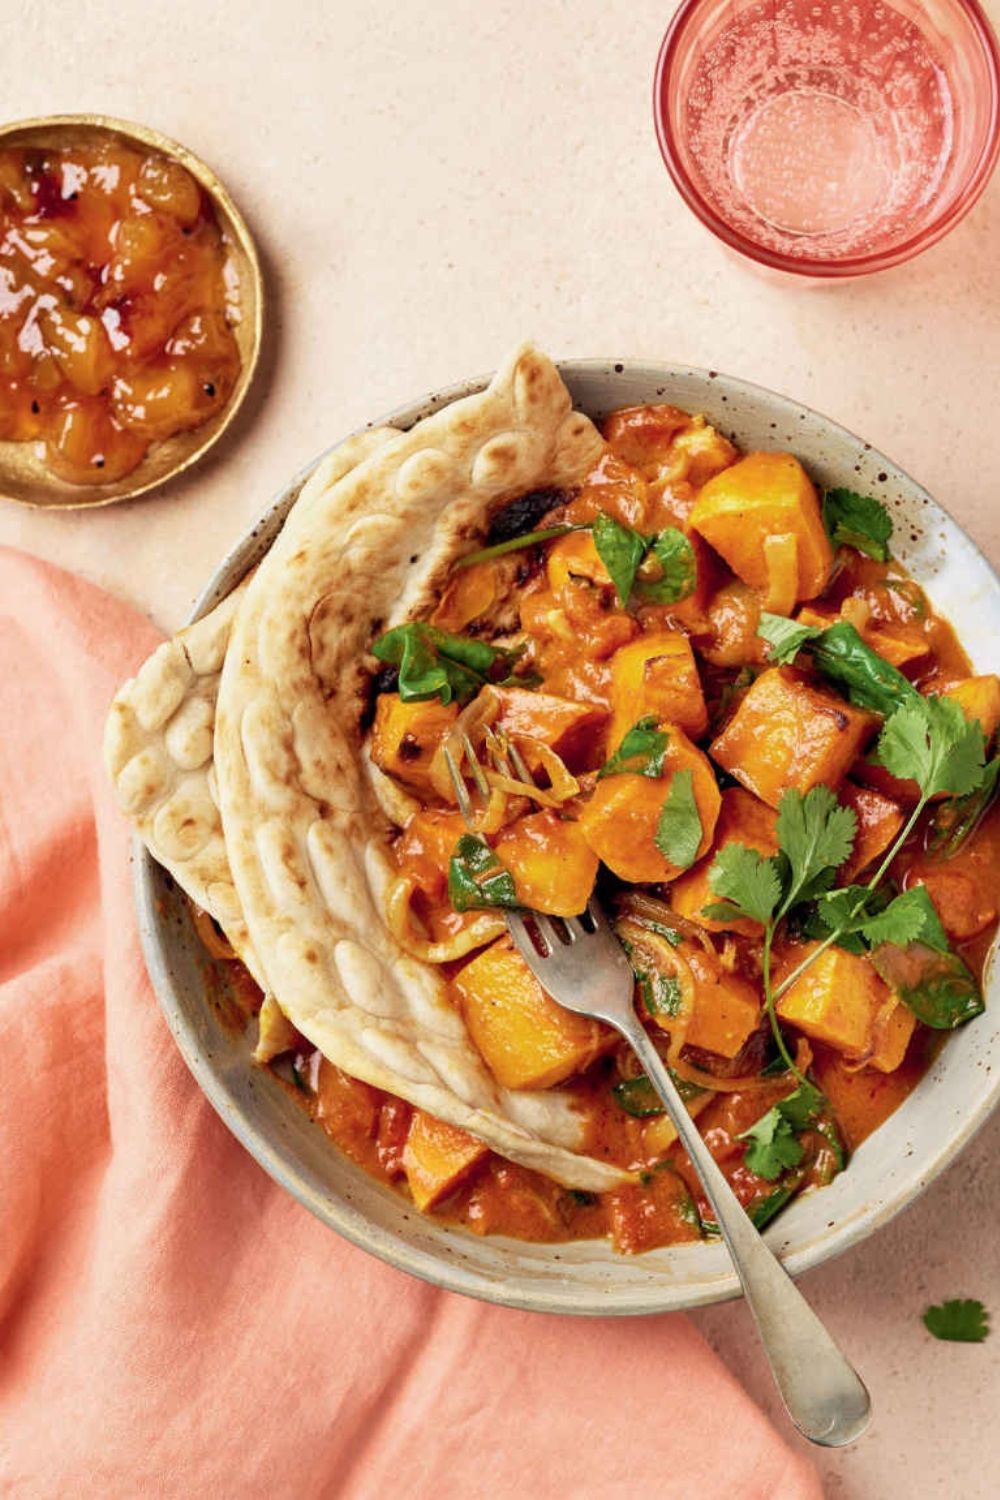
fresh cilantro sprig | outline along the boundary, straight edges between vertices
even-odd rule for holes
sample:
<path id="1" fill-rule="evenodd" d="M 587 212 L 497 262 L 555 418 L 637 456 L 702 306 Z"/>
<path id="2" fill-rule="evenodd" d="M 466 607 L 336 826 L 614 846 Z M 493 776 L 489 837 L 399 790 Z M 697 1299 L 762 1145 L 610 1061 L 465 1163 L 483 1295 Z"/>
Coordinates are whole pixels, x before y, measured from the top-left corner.
<path id="1" fill-rule="evenodd" d="M 943 939 L 945 952 L 948 944 L 928 896 L 910 892 L 898 897 L 876 917 L 868 904 L 933 796 L 944 794 L 958 797 L 972 792 L 986 775 L 984 735 L 978 721 L 967 720 L 960 707 L 950 699 L 914 695 L 886 721 L 877 743 L 876 760 L 894 775 L 916 781 L 920 794 L 915 806 L 867 884 L 834 893 L 825 907 L 831 922 L 828 934 L 784 979 L 774 993 L 777 1001 L 825 949 L 845 935 L 860 931 L 874 944 L 888 942 L 901 946 L 917 941 L 938 952 Z M 919 919 L 916 937 L 905 934 L 915 929 Z M 967 1019 L 969 1009 L 960 1012 Z"/>
<path id="2" fill-rule="evenodd" d="M 655 716 L 647 715 L 637 721 L 625 735 L 618 748 L 597 773 L 599 779 L 618 774 L 638 774 L 654 779 L 659 778 L 662 772 L 669 736 L 667 732 L 658 729 Z"/>
<path id="3" fill-rule="evenodd" d="M 823 1094 L 812 1084 L 802 1081 L 793 1092 L 777 1104 L 738 1137 L 749 1142 L 745 1158 L 749 1170 L 769 1181 L 776 1181 L 786 1169 L 796 1167 L 805 1155 L 797 1135 L 809 1126 L 820 1112 L 825 1102 Z"/>
<path id="4" fill-rule="evenodd" d="M 625 608 L 634 592 L 647 601 L 662 604 L 676 603 L 693 592 L 697 578 L 697 564 L 691 541 L 677 528 L 669 527 L 652 536 L 645 536 L 602 512 L 594 520 L 592 530 L 595 547 L 614 585 L 621 604 Z M 640 566 L 647 557 L 653 558 L 659 569 L 659 576 L 648 579 L 637 578 Z"/>
<path id="5" fill-rule="evenodd" d="M 837 869 L 851 854 L 857 826 L 854 811 L 840 805 L 832 791 L 819 785 L 804 795 L 793 789 L 785 792 L 779 805 L 776 828 L 780 853 L 769 858 L 744 845 L 729 843 L 718 853 L 709 873 L 710 886 L 721 901 L 706 908 L 706 914 L 723 920 L 744 916 L 765 926 L 762 959 L 765 1003 L 776 1045 L 788 1068 L 802 1079 L 788 1050 L 775 1010 L 776 995 L 771 982 L 771 950 L 777 927 L 796 903 L 815 898 L 831 886 Z"/>
<path id="6" fill-rule="evenodd" d="M 422 621 L 415 621 L 390 629 L 373 643 L 371 651 L 375 658 L 398 668 L 398 692 L 403 701 L 423 701 L 437 696 L 443 704 L 466 701 L 476 695 L 487 681 L 502 683 L 509 681 L 521 651 L 503 649 L 472 638 L 452 634 Z"/>
<path id="7" fill-rule="evenodd" d="M 846 488 L 835 488 L 826 492 L 822 508 L 823 521 L 833 547 L 847 545 L 878 561 L 884 562 L 889 559 L 889 543 L 893 530 L 892 520 L 886 507 L 872 496 L 861 495 Z"/>
<path id="8" fill-rule="evenodd" d="M 937 1340 L 980 1343 L 984 1341 L 990 1332 L 988 1311 L 981 1302 L 975 1299 L 950 1299 L 938 1305 L 929 1306 L 921 1317 L 925 1327 Z"/>

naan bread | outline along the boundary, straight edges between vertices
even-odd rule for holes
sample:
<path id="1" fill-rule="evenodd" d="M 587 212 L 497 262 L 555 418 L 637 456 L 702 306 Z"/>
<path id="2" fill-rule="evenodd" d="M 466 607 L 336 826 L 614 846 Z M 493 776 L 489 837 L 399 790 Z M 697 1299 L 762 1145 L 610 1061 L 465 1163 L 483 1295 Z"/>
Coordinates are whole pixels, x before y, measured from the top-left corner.
<path id="1" fill-rule="evenodd" d="M 249 583 L 247 579 L 205 616 L 159 647 L 115 697 L 105 726 L 104 759 L 121 806 L 150 852 L 174 877 L 189 896 L 220 924 L 230 943 L 262 989 L 266 984 L 250 942 L 232 878 L 217 803 L 213 761 L 215 713 L 219 679 L 233 621 Z M 300 493 L 292 513 L 307 513 L 314 501 L 364 459 L 398 435 L 392 428 L 379 428 L 351 437 L 320 461 Z M 262 1031 L 277 1025 L 272 1001 L 262 1016 Z"/>

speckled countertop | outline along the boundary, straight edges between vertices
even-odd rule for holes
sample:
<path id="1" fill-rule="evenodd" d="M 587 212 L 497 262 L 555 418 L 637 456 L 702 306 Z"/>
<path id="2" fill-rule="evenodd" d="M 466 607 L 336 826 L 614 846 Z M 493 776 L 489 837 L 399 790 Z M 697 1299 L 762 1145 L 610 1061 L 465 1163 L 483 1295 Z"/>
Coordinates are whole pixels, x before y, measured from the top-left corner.
<path id="1" fill-rule="evenodd" d="M 650 119 L 651 70 L 673 0 L 613 6 L 594 0 L 445 0 L 359 5 L 342 0 L 303 0 L 290 11 L 263 0 L 152 0 L 140 7 L 128 0 L 47 0 L 46 6 L 0 8 L 0 74 L 6 118 L 87 109 L 144 121 L 186 142 L 222 174 L 260 238 L 271 293 L 270 334 L 259 379 L 233 431 L 203 470 L 151 498 L 104 512 L 50 517 L 0 505 L 0 539 L 75 569 L 137 603 L 166 628 L 178 624 L 216 562 L 291 472 L 341 434 L 425 390 L 491 367 L 508 344 L 529 335 L 555 355 L 625 355 L 711 366 L 794 395 L 862 434 L 922 481 L 1000 564 L 1000 423 L 997 412 L 1000 329 L 1000 179 L 953 236 L 905 269 L 829 290 L 769 281 L 717 245 L 679 203 L 661 166 Z M 833 1500 L 991 1500 L 1000 1493 L 1000 1235 L 1000 1120 L 994 1119 L 950 1171 L 911 1209 L 873 1239 L 804 1279 L 804 1287 L 864 1371 L 876 1400 L 875 1426 L 855 1449 L 817 1457 Z M 934 1343 L 918 1321 L 925 1303 L 958 1294 L 994 1302 L 999 1331 L 983 1347 Z M 773 1399 L 744 1308 L 732 1305 L 697 1313 L 696 1322 L 764 1405 Z"/>

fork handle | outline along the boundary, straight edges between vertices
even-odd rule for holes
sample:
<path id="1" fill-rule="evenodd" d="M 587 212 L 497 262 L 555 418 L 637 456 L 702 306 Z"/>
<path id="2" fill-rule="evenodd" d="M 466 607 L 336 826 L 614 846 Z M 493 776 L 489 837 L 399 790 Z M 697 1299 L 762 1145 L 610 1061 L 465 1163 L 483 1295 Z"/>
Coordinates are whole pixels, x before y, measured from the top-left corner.
<path id="1" fill-rule="evenodd" d="M 637 1023 L 619 1028 L 642 1062 L 649 1079 L 662 1100 L 684 1146 L 697 1171 L 724 1238 L 754 1318 L 779 1391 L 794 1424 L 807 1439 L 824 1446 L 840 1446 L 854 1441 L 869 1423 L 871 1405 L 868 1390 L 746 1214 L 688 1112 L 673 1081 L 645 1029 Z"/>

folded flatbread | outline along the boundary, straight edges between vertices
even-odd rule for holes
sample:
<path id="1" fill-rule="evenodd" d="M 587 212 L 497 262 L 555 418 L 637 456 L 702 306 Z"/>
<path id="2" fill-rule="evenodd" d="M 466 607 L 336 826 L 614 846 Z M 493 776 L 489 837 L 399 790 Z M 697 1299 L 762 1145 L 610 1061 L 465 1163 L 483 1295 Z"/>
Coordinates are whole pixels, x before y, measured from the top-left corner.
<path id="1" fill-rule="evenodd" d="M 393 873 L 387 846 L 390 830 L 361 753 L 367 646 L 378 631 L 429 611 L 453 559 L 481 534 L 492 511 L 530 489 L 577 483 L 601 453 L 601 438 L 587 418 L 576 412 L 554 365 L 536 350 L 525 347 L 506 363 L 488 388 L 423 420 L 407 433 L 368 434 L 370 451 L 327 460 L 327 473 L 310 481 L 255 575 L 207 618 L 160 649 L 115 701 L 108 738 L 108 759 L 122 802 L 152 852 L 218 921 L 260 984 L 302 1034 L 341 1069 L 477 1135 L 500 1153 L 575 1187 L 599 1191 L 629 1179 L 618 1168 L 581 1154 L 582 1123 L 564 1091 L 517 1092 L 500 1089 L 478 1056 L 438 969 L 406 955 L 387 926 L 384 895 Z"/>

